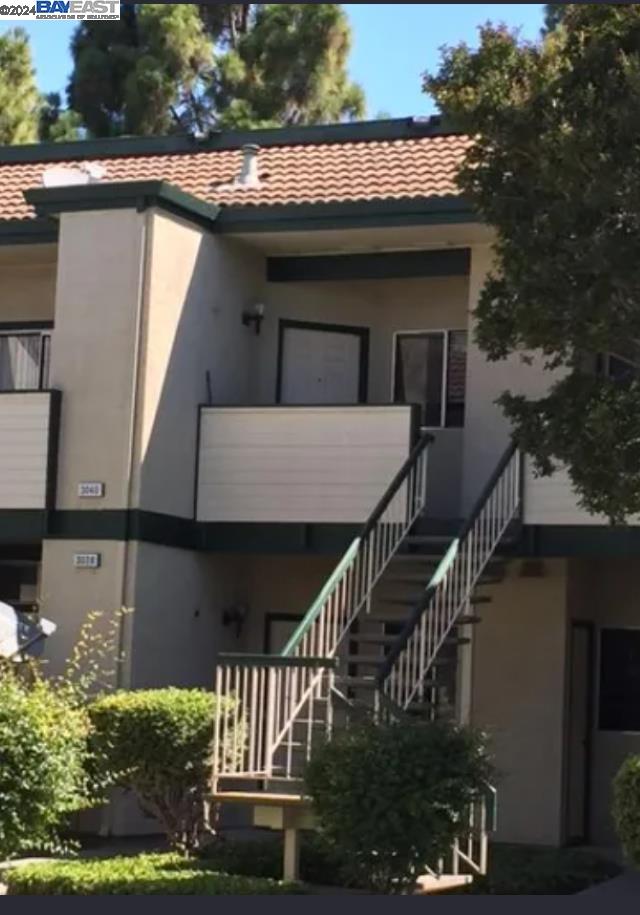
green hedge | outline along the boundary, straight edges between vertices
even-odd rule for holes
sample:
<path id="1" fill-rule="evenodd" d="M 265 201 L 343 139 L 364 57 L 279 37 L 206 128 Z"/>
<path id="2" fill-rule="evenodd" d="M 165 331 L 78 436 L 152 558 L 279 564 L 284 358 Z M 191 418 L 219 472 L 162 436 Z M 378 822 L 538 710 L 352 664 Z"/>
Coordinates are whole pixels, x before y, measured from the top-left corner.
<path id="1" fill-rule="evenodd" d="M 613 788 L 613 815 L 618 835 L 628 860 L 635 866 L 640 868 L 640 755 L 634 755 L 626 759 L 615 777 Z"/>
<path id="2" fill-rule="evenodd" d="M 96 757 L 103 762 L 108 776 L 120 786 L 134 792 L 142 809 L 157 819 L 173 848 L 183 851 L 195 850 L 208 827 L 206 799 L 211 783 L 214 724 L 217 716 L 229 716 L 234 708 L 234 700 L 197 689 L 164 688 L 148 690 L 124 691 L 101 697 L 90 706 L 89 711 L 94 730 L 93 746 Z M 243 747 L 242 734 L 238 734 L 236 752 Z M 230 729 L 230 748 L 235 737 Z"/>
<path id="3" fill-rule="evenodd" d="M 305 894 L 304 888 L 299 885 L 261 878 L 233 875 L 213 871 L 205 866 L 177 855 L 158 854 L 124 858 L 58 861 L 21 867 L 7 871 L 4 876 L 8 889 L 8 895 L 212 895 L 250 895 Z"/>

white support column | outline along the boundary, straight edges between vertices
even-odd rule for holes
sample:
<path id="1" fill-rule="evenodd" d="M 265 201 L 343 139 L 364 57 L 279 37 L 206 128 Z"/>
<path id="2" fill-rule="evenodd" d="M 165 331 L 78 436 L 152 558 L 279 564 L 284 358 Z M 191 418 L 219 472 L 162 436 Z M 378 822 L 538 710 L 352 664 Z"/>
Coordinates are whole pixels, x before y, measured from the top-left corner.
<path id="1" fill-rule="evenodd" d="M 300 831 L 296 828 L 284 828 L 284 835 L 283 879 L 287 881 L 295 881 L 299 880 L 300 842 Z"/>

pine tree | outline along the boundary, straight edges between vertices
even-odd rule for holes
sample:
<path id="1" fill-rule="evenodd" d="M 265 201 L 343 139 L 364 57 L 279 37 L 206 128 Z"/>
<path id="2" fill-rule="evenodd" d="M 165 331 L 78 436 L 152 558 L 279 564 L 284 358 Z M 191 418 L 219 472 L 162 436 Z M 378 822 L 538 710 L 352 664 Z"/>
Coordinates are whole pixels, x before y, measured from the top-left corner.
<path id="1" fill-rule="evenodd" d="M 139 4 L 123 6 L 120 22 L 81 23 L 71 44 L 74 66 L 68 89 L 69 106 L 80 115 L 84 127 L 94 136 L 129 134 L 151 135 L 172 132 L 204 133 L 216 127 L 319 123 L 363 115 L 364 101 L 361 89 L 349 80 L 346 67 L 351 38 L 348 21 L 339 4 Z"/>
<path id="2" fill-rule="evenodd" d="M 0 36 L 0 144 L 17 144 L 37 141 L 40 97 L 36 84 L 28 38 L 23 29 L 15 28 Z"/>

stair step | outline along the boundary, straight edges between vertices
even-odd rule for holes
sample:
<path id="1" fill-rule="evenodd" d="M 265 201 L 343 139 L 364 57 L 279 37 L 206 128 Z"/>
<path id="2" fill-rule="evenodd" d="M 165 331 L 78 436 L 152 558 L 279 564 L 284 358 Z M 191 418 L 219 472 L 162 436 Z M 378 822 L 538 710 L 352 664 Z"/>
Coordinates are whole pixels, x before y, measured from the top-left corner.
<path id="1" fill-rule="evenodd" d="M 467 637 L 460 637 L 450 636 L 445 639 L 443 644 L 448 645 L 454 645 L 459 646 L 471 644 L 471 639 Z"/>
<path id="2" fill-rule="evenodd" d="M 420 600 L 422 595 L 418 594 L 414 598 L 396 597 L 379 597 L 376 603 L 381 606 L 415 607 Z"/>
<path id="3" fill-rule="evenodd" d="M 482 618 L 476 615 L 472 614 L 463 614 L 456 619 L 454 625 L 458 626 L 463 625 L 474 625 L 482 622 Z"/>
<path id="4" fill-rule="evenodd" d="M 370 676 L 346 676 L 337 678 L 340 683 L 346 687 L 357 688 L 377 689 L 377 678 L 372 675 Z"/>
<path id="5" fill-rule="evenodd" d="M 489 604 L 492 602 L 492 597 L 488 595 L 473 595 L 469 600 L 470 605 Z"/>
<path id="6" fill-rule="evenodd" d="M 452 537 L 447 534 L 431 534 L 411 533 L 404 537 L 403 543 L 406 545 L 416 545 L 427 544 L 432 545 L 441 544 L 448 545 L 451 543 Z"/>
<path id="7" fill-rule="evenodd" d="M 369 666 L 373 665 L 378 667 L 384 660 L 384 655 L 380 654 L 378 655 L 350 654 L 344 659 L 350 664 L 360 664 Z"/>
<path id="8" fill-rule="evenodd" d="M 376 645 L 392 645 L 397 639 L 399 635 L 384 634 L 378 635 L 358 634 L 351 635 L 350 640 L 359 644 Z"/>

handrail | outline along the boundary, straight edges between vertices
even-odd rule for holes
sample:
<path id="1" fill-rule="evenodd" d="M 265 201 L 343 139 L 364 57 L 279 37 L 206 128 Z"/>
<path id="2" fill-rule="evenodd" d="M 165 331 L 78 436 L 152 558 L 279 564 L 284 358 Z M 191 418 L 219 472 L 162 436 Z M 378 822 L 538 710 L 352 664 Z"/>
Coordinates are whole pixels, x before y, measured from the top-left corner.
<path id="1" fill-rule="evenodd" d="M 351 543 L 336 567 L 287 643 L 282 651 L 282 655 L 291 655 L 300 645 L 303 639 L 319 616 L 327 600 L 351 567 L 367 538 L 374 532 L 376 525 L 390 506 L 411 472 L 434 439 L 431 434 L 426 432 L 421 435 L 366 521 L 360 533 Z M 426 490 L 426 479 L 422 487 Z M 420 508 L 424 507 L 421 501 Z"/>
<path id="2" fill-rule="evenodd" d="M 430 603 L 437 588 L 445 578 L 459 551 L 460 543 L 471 529 L 483 508 L 487 499 L 518 447 L 513 441 L 505 451 L 475 502 L 470 514 L 462 523 L 457 533 L 432 575 L 421 598 L 395 641 L 388 652 L 377 676 L 378 681 L 381 685 L 388 675 L 396 660 L 403 651 L 412 632 Z"/>
<path id="3" fill-rule="evenodd" d="M 395 693 L 401 707 L 405 707 L 419 690 L 428 688 L 424 680 L 436 654 L 455 621 L 469 601 L 473 588 L 509 524 L 521 506 L 520 482 L 521 478 L 520 458 L 516 443 L 512 442 L 504 453 L 476 501 L 472 510 L 439 563 L 402 631 L 388 653 L 376 676 L 380 691 L 387 689 L 393 672 L 397 675 L 391 691 Z M 437 609 L 437 619 L 427 624 L 428 610 L 433 615 Z"/>
<path id="4" fill-rule="evenodd" d="M 321 611 L 327 598 L 331 593 L 337 583 L 350 566 L 358 551 L 361 538 L 356 537 L 352 542 L 334 570 L 323 586 L 313 603 L 293 633 L 281 652 L 282 656 L 289 656 L 305 635 Z"/>
<path id="5" fill-rule="evenodd" d="M 394 496 L 398 492 L 411 468 L 427 446 L 433 443 L 435 439 L 432 434 L 424 432 L 419 437 L 406 459 L 366 521 L 359 535 L 360 539 L 364 539 L 384 513 Z"/>
<path id="6" fill-rule="evenodd" d="M 487 500 L 491 494 L 495 486 L 518 448 L 516 441 L 512 440 L 506 449 L 498 463 L 482 489 L 473 506 L 469 515 L 462 525 L 457 535 L 457 540 L 462 540 L 471 528 L 481 512 Z"/>

